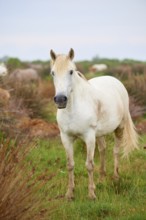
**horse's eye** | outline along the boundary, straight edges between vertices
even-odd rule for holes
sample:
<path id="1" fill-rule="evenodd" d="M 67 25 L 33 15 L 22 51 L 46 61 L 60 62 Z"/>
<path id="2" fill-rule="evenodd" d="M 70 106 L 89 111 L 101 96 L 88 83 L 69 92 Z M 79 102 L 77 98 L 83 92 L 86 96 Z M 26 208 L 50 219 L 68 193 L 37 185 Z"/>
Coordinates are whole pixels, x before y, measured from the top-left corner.
<path id="1" fill-rule="evenodd" d="M 73 73 L 73 70 L 70 70 L 70 75 L 74 74 Z"/>
<path id="2" fill-rule="evenodd" d="M 53 77 L 55 75 L 54 71 L 52 71 L 51 74 Z"/>

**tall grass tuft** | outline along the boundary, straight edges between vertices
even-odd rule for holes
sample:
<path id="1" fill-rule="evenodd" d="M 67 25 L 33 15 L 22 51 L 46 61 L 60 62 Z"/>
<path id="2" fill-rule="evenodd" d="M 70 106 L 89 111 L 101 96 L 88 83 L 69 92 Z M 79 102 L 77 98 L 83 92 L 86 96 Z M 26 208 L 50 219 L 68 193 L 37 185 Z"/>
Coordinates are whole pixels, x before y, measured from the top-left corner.
<path id="1" fill-rule="evenodd" d="M 42 219 L 43 215 L 48 215 L 50 209 L 44 209 L 43 204 L 44 199 L 45 201 L 45 194 L 44 197 L 39 192 L 47 182 L 53 178 L 53 175 L 46 179 L 39 176 L 36 176 L 33 169 L 28 170 L 28 166 L 26 158 L 28 154 L 32 147 L 32 146 L 27 147 L 14 144 L 12 144 L 10 140 L 3 140 L 0 145 L 0 220 L 21 220 L 38 219 Z"/>

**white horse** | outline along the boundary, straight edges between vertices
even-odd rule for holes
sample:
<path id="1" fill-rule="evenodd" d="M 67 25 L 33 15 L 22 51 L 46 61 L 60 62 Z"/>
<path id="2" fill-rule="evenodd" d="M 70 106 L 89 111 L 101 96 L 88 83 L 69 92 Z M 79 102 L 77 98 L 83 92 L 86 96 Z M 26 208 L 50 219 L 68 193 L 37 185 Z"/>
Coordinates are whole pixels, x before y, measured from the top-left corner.
<path id="1" fill-rule="evenodd" d="M 101 70 L 101 72 L 107 69 L 107 65 L 105 64 L 93 64 L 95 65 L 91 66 L 90 70 L 94 72 L 100 72 Z"/>
<path id="2" fill-rule="evenodd" d="M 1 63 L 0 66 L 0 76 L 5 76 L 9 73 L 8 72 L 7 68 L 4 63 Z"/>
<path id="3" fill-rule="evenodd" d="M 124 145 L 124 155 L 126 156 L 132 150 L 138 147 L 138 138 L 129 111 L 129 98 L 126 89 L 120 81 L 113 77 L 105 76 L 94 78 L 88 81 L 85 78 L 80 72 L 76 71 L 76 67 L 72 60 L 74 56 L 74 52 L 72 48 L 67 55 L 56 55 L 53 50 L 50 51 L 51 59 L 51 73 L 53 77 L 56 92 L 54 100 L 58 108 L 57 115 L 57 120 L 60 130 L 61 137 L 67 156 L 67 166 L 69 173 L 69 184 L 66 196 L 69 200 L 74 197 L 73 190 L 74 192 L 74 172 L 73 143 L 76 137 L 82 138 L 86 144 L 87 148 L 87 153 L 86 166 L 88 171 L 89 181 L 89 198 L 94 199 L 96 198 L 94 191 L 95 191 L 95 185 L 93 180 L 94 158 L 95 145 L 97 140 L 100 156 L 101 165 L 100 170 L 100 176 L 102 179 L 105 175 L 106 170 L 105 165 L 105 148 L 106 148 L 104 136 L 114 131 L 115 135 L 114 160 L 114 178 L 119 178 L 118 170 L 119 152 L 120 145 Z"/>
<path id="4" fill-rule="evenodd" d="M 30 83 L 32 82 L 39 83 L 40 78 L 36 70 L 35 70 L 31 68 L 26 68 L 28 69 L 17 69 L 15 70 L 11 73 L 9 78 L 11 82 L 12 81 L 18 83 L 18 82 L 21 83 Z"/>

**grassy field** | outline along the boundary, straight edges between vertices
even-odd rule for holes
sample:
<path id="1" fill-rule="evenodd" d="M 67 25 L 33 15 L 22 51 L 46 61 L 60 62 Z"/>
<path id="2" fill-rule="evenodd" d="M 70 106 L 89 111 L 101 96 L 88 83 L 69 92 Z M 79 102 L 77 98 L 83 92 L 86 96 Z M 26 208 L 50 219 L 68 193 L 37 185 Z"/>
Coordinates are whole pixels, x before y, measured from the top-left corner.
<path id="1" fill-rule="evenodd" d="M 45 196 L 45 201 L 44 214 L 41 219 L 62 220 L 93 220 L 103 220 L 101 219 L 110 220 L 114 219 L 119 220 L 142 220 L 146 219 L 146 151 L 144 148 L 146 141 L 146 136 L 141 137 L 141 149 L 132 153 L 129 160 L 121 159 L 120 166 L 121 179 L 117 182 L 112 180 L 113 166 L 113 162 L 112 149 L 113 141 L 110 135 L 107 139 L 108 146 L 107 149 L 107 179 L 102 183 L 98 182 L 99 156 L 98 151 L 96 148 L 95 159 L 95 174 L 94 174 L 96 186 L 96 193 L 97 197 L 96 201 L 90 201 L 87 197 L 87 189 L 88 179 L 87 172 L 85 167 L 86 151 L 84 144 L 79 140 L 77 140 L 74 147 L 75 155 L 75 182 L 76 186 L 75 191 L 75 200 L 69 202 L 64 198 L 67 186 L 67 176 L 65 152 L 59 138 L 42 141 L 38 140 L 36 148 L 32 150 L 27 159 L 28 164 L 32 164 L 28 167 L 34 169 L 37 176 L 44 172 L 48 172 L 41 178 L 48 178 L 48 182 L 44 185 L 38 194 Z M 49 209 L 51 207 L 49 214 L 45 215 L 45 210 Z"/>

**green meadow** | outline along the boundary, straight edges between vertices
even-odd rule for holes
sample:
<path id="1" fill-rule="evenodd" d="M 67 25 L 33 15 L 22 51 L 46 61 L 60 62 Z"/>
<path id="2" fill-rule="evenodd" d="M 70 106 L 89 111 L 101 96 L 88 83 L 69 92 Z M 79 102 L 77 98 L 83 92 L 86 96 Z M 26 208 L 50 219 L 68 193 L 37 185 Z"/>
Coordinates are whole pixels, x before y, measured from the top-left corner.
<path id="1" fill-rule="evenodd" d="M 48 177 L 52 176 L 51 180 L 49 179 L 38 193 L 43 194 L 39 196 L 45 197 L 45 205 L 46 209 L 51 207 L 52 211 L 46 215 L 44 219 L 50 219 L 55 220 L 59 219 L 66 220 L 70 219 L 73 220 L 99 220 L 105 219 L 110 220 L 114 219 L 119 220 L 144 220 L 146 215 L 146 152 L 143 147 L 146 140 L 146 136 L 142 136 L 141 146 L 140 150 L 133 152 L 128 160 L 120 158 L 120 180 L 116 182 L 112 179 L 113 169 L 113 156 L 112 151 L 113 145 L 113 141 L 111 137 L 107 138 L 106 166 L 107 170 L 107 176 L 104 182 L 98 182 L 99 158 L 98 149 L 96 149 L 95 158 L 95 166 L 94 177 L 96 185 L 96 191 L 97 199 L 94 201 L 89 200 L 87 196 L 88 177 L 87 172 L 85 167 L 86 151 L 84 144 L 79 140 L 77 140 L 74 147 L 75 155 L 75 182 L 76 186 L 75 191 L 75 199 L 72 201 L 67 201 L 64 195 L 67 188 L 67 178 L 68 176 L 66 168 L 66 161 L 65 152 L 59 138 L 43 141 L 38 141 L 36 148 L 32 150 L 28 157 L 28 161 L 31 161 L 31 166 L 35 168 L 36 175 L 40 175 L 42 172 L 47 170 Z"/>

